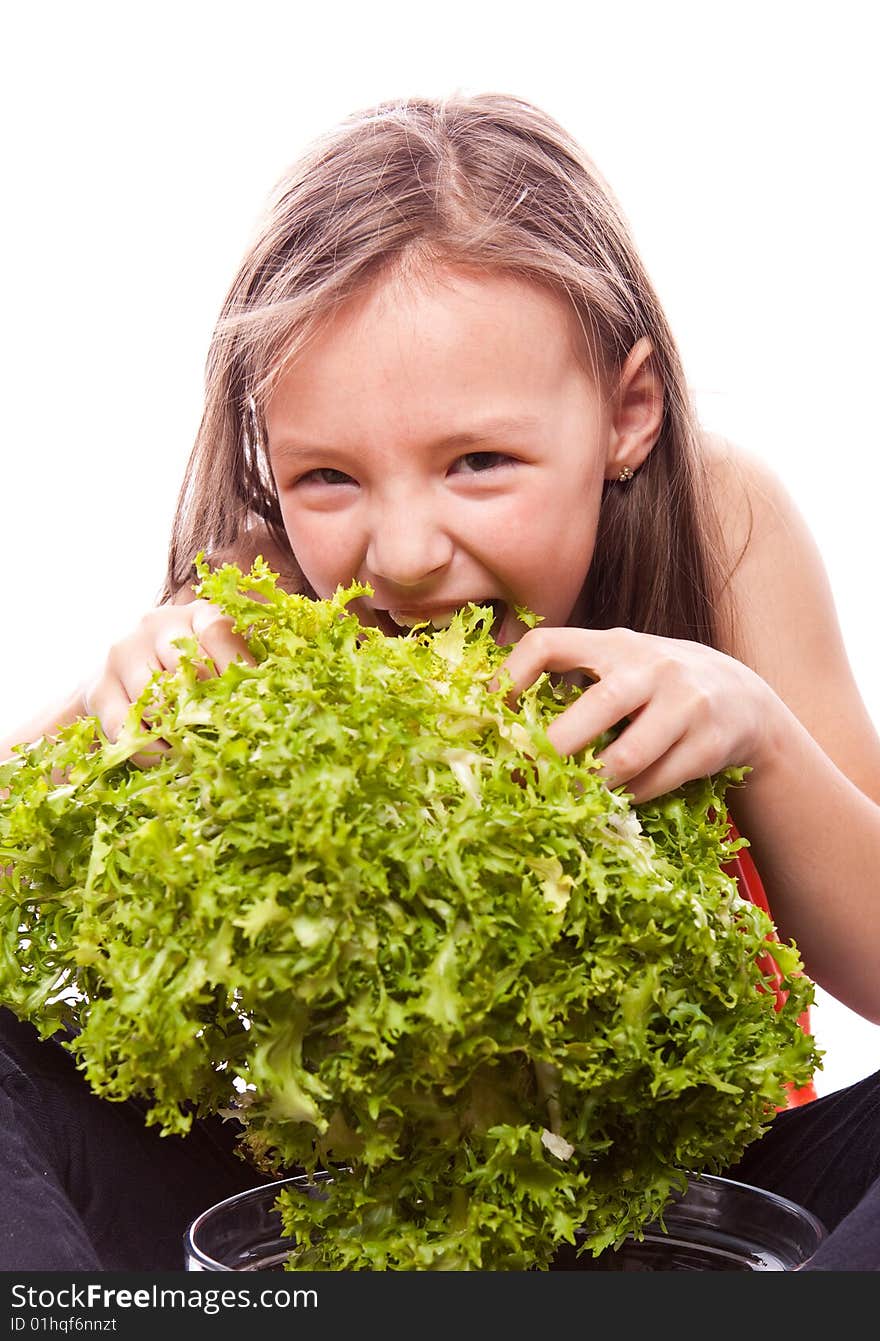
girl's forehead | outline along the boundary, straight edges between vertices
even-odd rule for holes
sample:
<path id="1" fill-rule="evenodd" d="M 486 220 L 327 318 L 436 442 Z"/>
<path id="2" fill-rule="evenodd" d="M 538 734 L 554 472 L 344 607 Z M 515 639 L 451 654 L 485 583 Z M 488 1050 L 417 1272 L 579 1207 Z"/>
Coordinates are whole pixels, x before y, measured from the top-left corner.
<path id="1" fill-rule="evenodd" d="M 361 377 L 478 378 L 517 375 L 537 384 L 543 374 L 550 380 L 573 365 L 582 370 L 587 362 L 584 333 L 572 303 L 547 285 L 510 273 L 434 265 L 430 267 L 400 267 L 373 280 L 368 286 L 346 299 L 319 327 L 276 384 L 276 395 L 284 382 L 291 389 L 309 384 L 314 392 L 322 383 L 351 385 Z"/>
<path id="2" fill-rule="evenodd" d="M 477 274 L 449 270 L 414 282 L 392 275 L 346 302 L 278 380 L 264 410 L 268 441 L 273 452 L 332 446 L 354 450 L 363 443 L 403 444 L 448 442 L 466 437 L 513 441 L 557 431 L 573 419 L 583 425 L 598 421 L 601 396 L 584 366 L 583 345 L 569 305 L 546 287 L 506 274 Z"/>
<path id="3" fill-rule="evenodd" d="M 340 314 L 350 320 L 384 321 L 390 318 L 418 323 L 434 319 L 454 322 L 469 329 L 499 327 L 499 333 L 523 323 L 530 329 L 540 328 L 545 333 L 555 333 L 562 341 L 577 328 L 576 314 L 570 301 L 554 292 L 549 285 L 503 270 L 436 264 L 418 266 L 397 266 L 352 298 Z"/>

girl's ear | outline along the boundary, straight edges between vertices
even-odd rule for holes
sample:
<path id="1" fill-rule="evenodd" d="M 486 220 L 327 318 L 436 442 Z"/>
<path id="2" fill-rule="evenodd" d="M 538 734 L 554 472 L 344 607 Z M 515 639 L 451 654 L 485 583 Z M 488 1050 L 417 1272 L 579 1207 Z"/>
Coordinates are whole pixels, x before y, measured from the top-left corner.
<path id="1" fill-rule="evenodd" d="M 633 346 L 623 365 L 616 390 L 609 405 L 610 418 L 605 478 L 616 481 L 625 467 L 634 472 L 641 466 L 658 438 L 662 423 L 664 406 L 664 390 L 655 366 L 651 342 L 644 336 Z"/>

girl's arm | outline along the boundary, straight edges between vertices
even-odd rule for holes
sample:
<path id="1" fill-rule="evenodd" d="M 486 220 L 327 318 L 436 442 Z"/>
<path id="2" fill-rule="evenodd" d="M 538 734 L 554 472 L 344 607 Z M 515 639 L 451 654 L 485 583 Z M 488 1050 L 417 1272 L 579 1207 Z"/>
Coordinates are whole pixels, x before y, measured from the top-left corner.
<path id="1" fill-rule="evenodd" d="M 609 786 L 621 786 L 639 803 L 730 765 L 751 766 L 745 785 L 727 794 L 738 828 L 749 841 L 781 936 L 797 942 L 809 975 L 829 993 L 872 1021 L 880 1021 L 880 742 L 863 705 L 846 657 L 827 576 L 809 532 L 777 480 L 757 463 L 715 444 L 705 462 L 720 511 L 730 581 L 719 595 L 721 625 L 732 614 L 737 629 L 730 646 L 721 649 L 622 629 L 540 628 L 526 632 L 505 662 L 514 696 L 544 672 L 586 671 L 594 682 L 547 730 L 560 753 L 574 753 L 620 722 L 628 724 L 600 754 Z"/>
<path id="2" fill-rule="evenodd" d="M 53 736 L 65 725 L 83 716 L 97 716 L 108 739 L 116 740 L 132 704 L 140 695 L 156 670 L 173 671 L 179 663 L 180 653 L 176 642 L 182 638 L 194 638 L 218 674 L 236 657 L 249 659 L 249 651 L 244 640 L 232 631 L 232 621 L 208 602 L 196 599 L 191 591 L 179 593 L 180 599 L 147 612 L 132 631 L 112 646 L 100 668 L 59 702 L 5 734 L 0 741 L 0 761 L 11 757 L 15 745 Z M 151 762 L 147 755 L 134 755 L 135 762 L 145 764 Z"/>
<path id="3" fill-rule="evenodd" d="M 723 599 L 731 603 L 736 636 L 729 652 L 757 672 L 775 693 L 769 701 L 764 745 L 745 786 L 730 794 L 731 808 L 741 832 L 748 838 L 781 936 L 796 939 L 809 974 L 832 995 L 876 1023 L 880 1020 L 880 740 L 860 696 L 846 655 L 828 578 L 813 538 L 780 482 L 764 466 L 740 453 L 716 448 L 714 473 L 718 502 L 734 556 L 744 551 Z"/>
<path id="4" fill-rule="evenodd" d="M 72 690 L 66 697 L 0 737 L 0 762 L 11 757 L 15 745 L 53 736 L 62 727 L 85 715 L 98 715 L 107 735 L 114 740 L 132 702 L 136 699 L 155 669 L 174 670 L 179 657 L 173 642 L 180 637 L 194 636 L 220 672 L 233 658 L 249 656 L 245 641 L 231 632 L 231 622 L 205 601 L 198 601 L 191 586 L 181 588 L 168 604 L 148 612 L 130 634 L 111 648 L 104 663 L 92 679 Z M 213 556 L 212 563 L 233 562 L 244 570 L 248 569 L 259 554 L 280 574 L 280 585 L 291 591 L 299 590 L 302 582 L 290 556 L 281 552 L 266 531 L 257 529 L 245 533 L 234 550 Z"/>
<path id="5" fill-rule="evenodd" d="M 44 736 L 51 737 L 62 727 L 74 721 L 84 713 L 83 697 L 81 689 L 76 689 L 61 701 L 41 711 L 34 717 L 19 726 L 0 739 L 0 762 L 11 757 L 16 744 L 33 742 Z"/>

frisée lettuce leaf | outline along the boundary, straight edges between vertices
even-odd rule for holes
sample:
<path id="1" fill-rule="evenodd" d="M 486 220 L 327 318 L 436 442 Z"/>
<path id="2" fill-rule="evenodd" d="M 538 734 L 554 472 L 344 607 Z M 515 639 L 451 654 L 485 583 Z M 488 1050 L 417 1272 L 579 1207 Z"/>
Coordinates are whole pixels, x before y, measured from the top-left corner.
<path id="1" fill-rule="evenodd" d="M 323 602 L 285 593 L 260 559 L 249 572 L 200 564 L 200 594 L 231 616 L 255 659 L 207 676 L 196 642 L 186 642 L 178 671 L 154 675 L 114 743 L 90 717 L 17 752 L 0 770 L 0 1000 L 47 1037 L 62 1028 L 93 1091 L 112 1101 L 142 1095 L 162 1132 L 187 1132 L 195 1114 L 223 1112 L 241 1122 L 243 1154 L 265 1172 L 328 1170 L 333 1179 L 327 1198 L 286 1197 L 284 1221 L 299 1245 L 290 1265 L 306 1269 L 544 1269 L 562 1242 L 599 1252 L 656 1217 L 690 1172 L 718 1172 L 737 1159 L 785 1101 L 785 1086 L 808 1081 L 818 1056 L 798 1020 L 813 996 L 794 945 L 776 942 L 770 918 L 743 898 L 723 868 L 742 840 L 730 840 L 725 795 L 744 769 L 697 781 L 640 807 L 604 783 L 594 747 L 561 759 L 545 729 L 577 692 L 543 677 L 511 707 L 489 607 L 466 607 L 441 631 L 421 627 L 398 639 L 361 625 L 348 606 L 369 589 L 354 585 Z M 784 978 L 779 998 L 765 968 L 770 949 Z M 131 762 L 160 741 L 166 745 L 149 768 Z"/>

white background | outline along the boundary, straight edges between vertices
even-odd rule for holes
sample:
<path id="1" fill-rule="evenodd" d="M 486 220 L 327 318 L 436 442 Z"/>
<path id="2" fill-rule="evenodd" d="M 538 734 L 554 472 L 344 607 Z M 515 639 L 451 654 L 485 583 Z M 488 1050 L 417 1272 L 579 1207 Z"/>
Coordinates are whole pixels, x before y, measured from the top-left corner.
<path id="1" fill-rule="evenodd" d="M 212 324 L 270 186 L 310 139 L 352 110 L 393 96 L 494 90 L 519 94 L 540 104 L 580 138 L 617 193 L 672 323 L 704 421 L 758 453 L 782 475 L 817 537 L 829 571 L 853 667 L 874 721 L 880 721 L 877 618 L 878 434 L 877 96 L 871 5 L 851 0 L 829 7 L 806 3 L 501 3 L 326 5 L 309 17 L 295 4 L 154 3 L 145 8 L 81 2 L 5 7 L 1 108 L 4 140 L 2 359 L 0 735 L 79 681 L 110 642 L 153 602 L 161 580 L 176 490 L 199 417 L 202 369 Z M 813 1022 L 827 1055 L 821 1093 L 880 1066 L 880 1031 L 822 995 Z"/>

